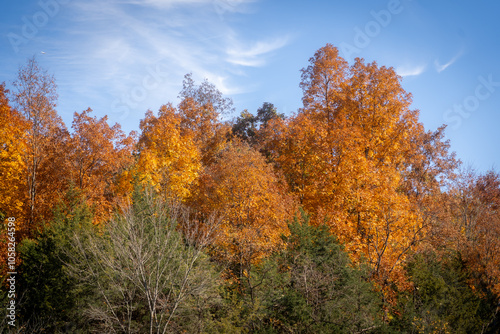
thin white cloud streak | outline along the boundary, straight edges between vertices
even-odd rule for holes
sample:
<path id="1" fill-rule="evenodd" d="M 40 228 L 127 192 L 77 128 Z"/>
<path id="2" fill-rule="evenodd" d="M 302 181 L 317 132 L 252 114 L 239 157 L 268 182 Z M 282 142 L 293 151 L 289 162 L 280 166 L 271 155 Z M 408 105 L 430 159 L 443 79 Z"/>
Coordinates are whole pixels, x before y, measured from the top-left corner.
<path id="1" fill-rule="evenodd" d="M 440 73 L 457 61 L 462 55 L 463 54 L 463 50 L 460 50 L 459 52 L 446 63 L 442 65 L 439 62 L 437 58 L 434 62 L 435 67 L 437 72 Z"/>
<path id="2" fill-rule="evenodd" d="M 397 74 L 403 77 L 413 76 L 417 76 L 423 73 L 425 70 L 427 66 L 424 64 L 425 65 L 409 66 L 401 66 L 397 68 L 396 69 Z"/>
<path id="3" fill-rule="evenodd" d="M 285 36 L 265 41 L 259 41 L 248 47 L 243 47 L 240 43 L 236 43 L 228 48 L 227 53 L 228 56 L 227 61 L 233 64 L 238 65 L 252 67 L 258 67 L 266 64 L 266 55 L 283 47 L 288 44 L 289 37 Z"/>
<path id="4" fill-rule="evenodd" d="M 208 5 L 213 6 L 216 11 L 220 13 L 225 12 L 246 12 L 246 5 L 256 1 L 254 0 L 116 0 L 117 3 L 137 5 L 140 6 L 151 6 L 162 9 L 170 9 L 174 7 L 182 7 L 197 5 L 197 6 L 204 5 Z"/>

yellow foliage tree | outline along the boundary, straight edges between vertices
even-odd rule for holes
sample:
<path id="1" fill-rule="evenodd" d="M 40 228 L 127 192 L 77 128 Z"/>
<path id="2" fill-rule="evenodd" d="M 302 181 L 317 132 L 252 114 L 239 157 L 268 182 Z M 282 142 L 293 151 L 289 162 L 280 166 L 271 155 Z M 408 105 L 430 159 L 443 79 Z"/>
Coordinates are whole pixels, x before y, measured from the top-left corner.
<path id="1" fill-rule="evenodd" d="M 23 214 L 23 204 L 26 199 L 26 187 L 25 176 L 23 172 L 25 168 L 24 164 L 23 155 L 26 149 L 26 145 L 24 139 L 24 133 L 27 127 L 26 121 L 21 114 L 11 108 L 7 96 L 7 91 L 4 84 L 0 84 L 0 183 L 0 217 L 9 217 L 20 218 Z"/>
<path id="2" fill-rule="evenodd" d="M 27 186 L 26 182 L 24 153 L 26 150 L 26 145 L 24 135 L 28 125 L 23 116 L 15 110 L 10 107 L 7 95 L 8 91 L 4 84 L 0 84 L 0 219 L 1 223 L 5 225 L 0 236 L 0 278 L 7 272 L 8 243 L 7 222 L 7 218 L 12 217 L 15 219 L 16 228 L 15 235 L 17 241 L 27 233 L 25 208 L 24 204 L 27 199 Z"/>
<path id="3" fill-rule="evenodd" d="M 141 133 L 138 145 L 139 156 L 136 168 L 136 172 L 140 182 L 150 183 L 158 191 L 168 198 L 186 199 L 191 193 L 191 185 L 196 179 L 201 168 L 200 153 L 194 142 L 193 133 L 180 131 L 182 118 L 173 106 L 169 104 L 161 107 L 156 117 L 150 110 L 140 124 Z"/>

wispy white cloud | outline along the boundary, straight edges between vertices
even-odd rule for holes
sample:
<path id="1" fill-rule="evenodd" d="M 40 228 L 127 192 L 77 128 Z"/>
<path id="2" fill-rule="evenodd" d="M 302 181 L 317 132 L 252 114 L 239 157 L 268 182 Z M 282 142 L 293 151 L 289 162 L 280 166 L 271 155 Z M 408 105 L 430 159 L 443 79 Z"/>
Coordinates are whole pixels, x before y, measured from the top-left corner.
<path id="1" fill-rule="evenodd" d="M 257 1 L 255 0 L 115 0 L 115 1 L 126 4 L 132 4 L 142 6 L 152 6 L 163 9 L 169 9 L 175 7 L 183 7 L 195 5 L 199 6 L 202 5 L 208 5 L 213 6 L 216 11 L 233 12 L 243 12 L 247 9 L 244 5 Z"/>
<path id="2" fill-rule="evenodd" d="M 58 77 L 60 84 L 60 101 L 64 103 L 64 96 L 72 96 L 72 105 L 76 105 L 73 97 L 81 95 L 81 100 L 92 108 L 97 102 L 110 109 L 117 108 L 116 99 L 120 102 L 120 109 L 130 109 L 128 113 L 141 114 L 148 108 L 154 109 L 165 102 L 175 102 L 184 74 L 191 72 L 198 82 L 206 78 L 217 86 L 223 93 L 228 95 L 244 93 L 255 89 L 252 83 L 241 85 L 236 84 L 235 75 L 245 76 L 245 66 L 261 66 L 265 64 L 272 52 L 287 44 L 288 38 L 281 38 L 246 41 L 244 34 L 235 30 L 225 15 L 247 12 L 248 6 L 253 0 L 111 0 L 103 2 L 99 0 L 76 0 L 71 3 L 62 23 L 58 36 L 49 41 L 52 60 L 57 67 L 62 68 Z M 151 70 L 161 66 L 161 84 L 152 86 Z"/>
<path id="3" fill-rule="evenodd" d="M 114 6 L 129 5 L 137 5 L 142 7 L 146 6 L 151 7 L 164 8 L 162 9 L 168 8 L 184 6 L 198 5 L 202 5 L 207 4 L 212 5 L 225 6 L 233 8 L 245 4 L 250 3 L 256 0 L 107 0 L 106 3 Z M 94 2 L 92 0 L 87 2 L 91 4 Z M 79 5 L 85 5 L 84 3 Z"/>
<path id="4" fill-rule="evenodd" d="M 149 6 L 153 6 L 161 8 L 170 8 L 174 6 L 178 6 L 180 5 L 184 6 L 189 5 L 197 5 L 209 3 L 213 2 L 213 0 L 121 0 L 121 2 L 130 4 L 134 4 L 144 6 L 144 5 Z"/>
<path id="5" fill-rule="evenodd" d="M 233 64 L 244 66 L 257 67 L 265 65 L 267 57 L 269 54 L 285 46 L 288 43 L 289 39 L 286 35 L 285 37 L 281 37 L 270 40 L 263 41 L 259 41 L 250 46 L 243 46 L 241 43 L 237 42 L 232 45 L 227 49 L 228 61 Z"/>
<path id="6" fill-rule="evenodd" d="M 403 77 L 413 76 L 417 76 L 423 73 L 425 70 L 427 66 L 426 64 L 423 64 L 419 65 L 405 65 L 397 67 L 396 70 L 397 74 Z"/>
<path id="7" fill-rule="evenodd" d="M 457 61 L 462 55 L 463 53 L 463 48 L 446 63 L 444 64 L 440 64 L 437 58 L 434 62 L 435 67 L 437 72 L 440 73 Z"/>

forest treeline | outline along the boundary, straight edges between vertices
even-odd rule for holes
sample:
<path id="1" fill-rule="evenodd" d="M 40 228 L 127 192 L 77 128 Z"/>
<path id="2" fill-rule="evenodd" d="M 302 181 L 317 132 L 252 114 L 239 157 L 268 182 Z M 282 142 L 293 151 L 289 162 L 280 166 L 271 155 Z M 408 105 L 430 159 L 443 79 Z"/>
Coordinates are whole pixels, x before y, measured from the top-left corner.
<path id="1" fill-rule="evenodd" d="M 136 132 L 125 134 L 118 123 L 110 127 L 107 117 L 97 118 L 90 109 L 75 113 L 69 129 L 57 113 L 57 89 L 54 78 L 32 58 L 19 68 L 18 77 L 11 85 L 0 84 L 0 214 L 2 221 L 0 264 L 2 279 L 2 305 L 8 305 L 8 217 L 15 217 L 16 263 L 16 327 L 10 326 L 6 317 L 1 325 L 5 332 L 36 333 L 499 333 L 500 329 L 500 175 L 494 171 L 479 174 L 462 166 L 444 138 L 445 125 L 431 132 L 419 122 L 419 111 L 410 109 L 412 95 L 405 91 L 395 70 L 357 58 L 351 66 L 328 44 L 317 51 L 302 72 L 303 107 L 291 116 L 279 113 L 272 103 L 266 102 L 254 113 L 245 110 L 232 121 L 223 121 L 234 109 L 232 102 L 206 80 L 196 85 L 190 73 L 185 76 L 177 105 L 166 103 L 157 112 L 147 111 Z"/>

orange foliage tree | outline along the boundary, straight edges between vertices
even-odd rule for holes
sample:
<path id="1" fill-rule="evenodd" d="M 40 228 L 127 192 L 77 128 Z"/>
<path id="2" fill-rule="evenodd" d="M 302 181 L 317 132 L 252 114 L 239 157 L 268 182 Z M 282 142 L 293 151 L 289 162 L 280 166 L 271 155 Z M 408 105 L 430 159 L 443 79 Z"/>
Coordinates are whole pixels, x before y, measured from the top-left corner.
<path id="1" fill-rule="evenodd" d="M 205 80 L 201 85 L 197 86 L 192 78 L 192 74 L 187 74 L 183 82 L 183 88 L 179 96 L 181 100 L 177 108 L 169 104 L 162 106 L 157 117 L 149 110 L 140 125 L 141 133 L 138 145 L 139 157 L 136 170 L 140 182 L 149 182 L 159 191 L 163 192 L 166 197 L 184 200 L 191 196 L 192 189 L 202 167 L 213 163 L 216 155 L 225 147 L 230 129 L 229 126 L 220 121 L 220 115 L 232 109 L 232 100 L 223 97 L 221 92 L 212 84 Z"/>
<path id="2" fill-rule="evenodd" d="M 500 295 L 500 175 L 494 171 L 490 171 L 482 175 L 478 175 L 475 171 L 470 168 L 461 171 L 440 204 L 445 209 L 436 228 L 438 237 L 433 238 L 433 246 L 439 250 L 450 250 L 458 251 L 475 273 L 475 279 L 482 281 L 498 295 Z"/>
<path id="3" fill-rule="evenodd" d="M 0 183 L 0 218 L 7 217 L 20 218 L 23 213 L 23 204 L 26 198 L 26 182 L 23 170 L 25 169 L 23 155 L 26 149 L 24 138 L 24 133 L 27 127 L 27 123 L 23 116 L 9 105 L 9 101 L 7 95 L 8 91 L 5 87 L 5 84 L 0 84 Z"/>
<path id="4" fill-rule="evenodd" d="M 7 271 L 8 242 L 7 223 L 7 218 L 12 217 L 16 220 L 16 232 L 25 234 L 26 230 L 25 209 L 24 204 L 27 199 L 27 187 L 25 175 L 25 160 L 23 159 L 26 148 L 26 144 L 24 140 L 24 134 L 28 124 L 22 115 L 10 107 L 7 95 L 8 91 L 4 84 L 0 84 L 0 220 L 5 226 L 2 225 L 0 240 L 0 276 L 3 276 Z"/>
<path id="5" fill-rule="evenodd" d="M 87 199 L 88 205 L 94 209 L 95 222 L 102 221 L 109 217 L 113 209 L 120 200 L 127 196 L 130 187 L 120 187 L 119 182 L 128 173 L 133 160 L 132 151 L 135 144 L 134 133 L 126 136 L 121 129 L 119 124 L 110 127 L 107 122 L 107 116 L 100 118 L 90 116 L 92 111 L 90 108 L 80 113 L 75 112 L 72 125 L 73 133 L 67 141 L 66 153 L 64 157 L 65 165 L 68 169 L 65 177 L 78 188 Z"/>
<path id="6" fill-rule="evenodd" d="M 183 84 L 183 88 L 179 95 L 181 101 L 178 107 L 179 116 L 181 117 L 181 128 L 182 134 L 191 136 L 201 155 L 201 161 L 203 165 L 207 165 L 213 162 L 216 156 L 225 146 L 230 129 L 230 126 L 220 121 L 221 116 L 233 110 L 233 103 L 231 99 L 223 97 L 222 93 L 211 83 L 206 80 L 199 85 L 196 85 L 191 74 L 187 74 L 184 79 Z"/>
<path id="7" fill-rule="evenodd" d="M 214 255 L 222 261 L 227 261 L 233 265 L 239 277 L 245 277 L 251 265 L 281 245 L 281 234 L 288 234 L 287 221 L 293 216 L 296 207 L 291 196 L 287 194 L 285 185 L 274 172 L 272 166 L 266 163 L 264 158 L 261 154 L 246 143 L 234 141 L 221 152 L 216 162 L 206 168 L 200 178 L 198 192 L 192 200 L 191 205 L 199 209 L 203 214 L 208 215 L 215 211 L 221 218 L 220 230 L 215 241 Z"/>
<path id="8" fill-rule="evenodd" d="M 427 136 L 418 120 L 418 111 L 410 110 L 411 96 L 400 86 L 400 79 L 392 68 L 380 67 L 375 63 L 366 63 L 358 57 L 350 68 L 334 46 L 327 45 L 316 52 L 308 67 L 302 70 L 303 108 L 293 117 L 285 121 L 279 120 L 270 123 L 265 132 L 265 150 L 271 153 L 271 158 L 283 172 L 292 190 L 298 194 L 301 204 L 313 214 L 313 222 L 319 223 L 325 220 L 351 253 L 354 259 L 367 258 L 374 268 L 374 275 L 382 283 L 401 277 L 401 264 L 407 254 L 424 235 L 430 224 L 422 214 L 421 209 L 405 191 L 404 185 L 423 182 L 415 175 L 422 176 L 424 172 L 416 173 L 417 163 L 430 169 L 438 158 L 448 162 L 446 142 L 441 144 L 442 151 L 423 152 L 419 145 L 425 141 Z M 424 174 L 435 179 L 444 171 Z M 443 164 L 443 169 L 452 166 Z M 434 141 L 440 142 L 436 135 Z"/>
<path id="9" fill-rule="evenodd" d="M 25 213 L 21 220 L 25 220 L 21 233 L 28 236 L 50 218 L 53 208 L 59 197 L 61 188 L 60 179 L 54 178 L 60 168 L 56 163 L 57 159 L 52 156 L 57 150 L 61 140 L 65 137 L 66 129 L 55 109 L 57 98 L 55 79 L 39 66 L 35 58 L 27 60 L 27 64 L 19 69 L 17 80 L 13 83 L 14 87 L 13 98 L 16 108 L 25 118 L 27 126 L 23 137 L 26 148 L 23 154 L 24 175 L 26 187 Z"/>

